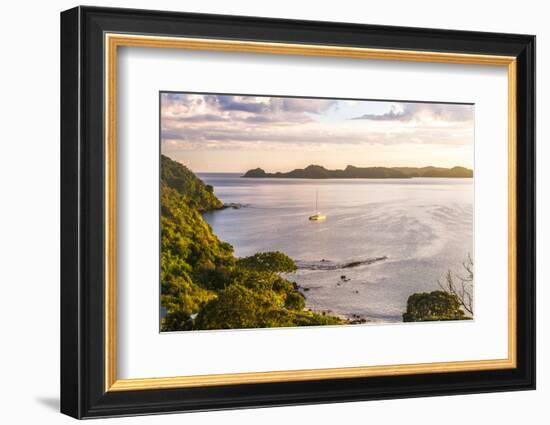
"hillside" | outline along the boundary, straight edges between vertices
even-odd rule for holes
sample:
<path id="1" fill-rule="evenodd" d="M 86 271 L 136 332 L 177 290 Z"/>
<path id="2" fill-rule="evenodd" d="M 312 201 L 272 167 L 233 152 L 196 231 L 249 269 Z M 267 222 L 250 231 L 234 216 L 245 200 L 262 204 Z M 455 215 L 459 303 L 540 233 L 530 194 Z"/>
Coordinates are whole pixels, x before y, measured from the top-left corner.
<path id="1" fill-rule="evenodd" d="M 161 161 L 161 304 L 167 313 L 161 322 L 161 330 L 167 331 L 316 325 L 344 323 L 342 319 L 305 310 L 305 299 L 292 282 L 280 277 L 279 273 L 293 271 L 296 267 L 294 261 L 281 252 L 259 253 L 250 257 L 237 259 L 230 244 L 219 240 L 210 227 L 202 218 L 201 212 L 220 208 L 224 205 L 215 195 L 212 187 L 207 186 L 187 168 L 163 155 Z"/>
<path id="2" fill-rule="evenodd" d="M 222 208 L 223 204 L 213 193 L 213 189 L 211 185 L 206 185 L 186 167 L 178 162 L 174 161 L 165 155 L 161 155 L 161 183 L 166 186 L 175 190 L 186 198 L 189 204 L 199 211 L 204 211 Z"/>
<path id="3" fill-rule="evenodd" d="M 454 178 L 469 178 L 473 177 L 473 170 L 462 167 L 445 168 L 437 167 L 359 167 L 348 165 L 344 170 L 330 170 L 318 165 L 310 165 L 303 169 L 295 169 L 289 172 L 284 172 L 268 173 L 260 168 L 253 169 L 246 172 L 242 177 L 249 178 L 294 178 L 317 179 L 358 178 L 404 178 L 427 177 Z"/>

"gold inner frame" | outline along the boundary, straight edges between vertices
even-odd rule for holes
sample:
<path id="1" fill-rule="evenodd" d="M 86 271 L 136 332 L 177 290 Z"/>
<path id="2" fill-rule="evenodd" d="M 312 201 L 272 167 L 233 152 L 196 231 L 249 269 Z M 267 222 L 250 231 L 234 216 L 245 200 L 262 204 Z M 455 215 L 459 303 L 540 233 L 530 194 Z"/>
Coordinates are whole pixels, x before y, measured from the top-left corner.
<path id="1" fill-rule="evenodd" d="M 380 376 L 491 370 L 515 368 L 517 363 L 516 352 L 516 254 L 517 250 L 516 219 L 516 58 L 512 56 L 502 56 L 365 48 L 208 39 L 168 37 L 106 33 L 104 41 L 105 51 L 105 245 L 105 391 L 123 391 L 225 385 Z M 116 369 L 117 356 L 116 291 L 116 207 L 116 183 L 117 63 L 117 48 L 121 46 L 239 52 L 270 54 L 316 56 L 400 61 L 502 66 L 507 68 L 508 76 L 508 358 L 502 359 L 425 363 L 280 371 L 184 376 L 156 378 L 118 379 Z"/>

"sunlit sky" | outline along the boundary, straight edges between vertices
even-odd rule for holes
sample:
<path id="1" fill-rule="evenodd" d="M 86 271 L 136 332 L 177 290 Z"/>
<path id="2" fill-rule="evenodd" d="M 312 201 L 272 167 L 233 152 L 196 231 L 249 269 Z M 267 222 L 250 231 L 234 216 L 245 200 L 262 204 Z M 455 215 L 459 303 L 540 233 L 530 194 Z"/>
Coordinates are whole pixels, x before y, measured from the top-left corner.
<path id="1" fill-rule="evenodd" d="M 162 153 L 184 164 L 196 172 L 242 172 L 259 167 L 269 172 L 286 171 L 315 164 L 331 169 L 340 169 L 350 165 L 361 167 L 372 166 L 408 166 L 473 167 L 474 119 L 474 105 L 453 104 L 299 98 L 258 96 L 211 95 L 177 93 L 161 93 L 161 149 Z"/>

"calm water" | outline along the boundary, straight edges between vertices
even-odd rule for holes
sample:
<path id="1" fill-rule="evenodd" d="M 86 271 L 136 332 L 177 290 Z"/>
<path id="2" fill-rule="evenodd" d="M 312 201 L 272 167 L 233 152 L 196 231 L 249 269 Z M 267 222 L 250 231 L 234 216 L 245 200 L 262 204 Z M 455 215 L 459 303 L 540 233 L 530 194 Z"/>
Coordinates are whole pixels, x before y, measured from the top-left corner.
<path id="1" fill-rule="evenodd" d="M 386 256 L 387 260 L 352 268 L 325 270 L 301 269 L 287 277 L 303 287 L 307 307 L 348 317 L 356 315 L 374 322 L 400 322 L 409 295 L 416 292 L 430 291 L 438 288 L 437 283 L 449 268 L 460 272 L 461 262 L 472 252 L 473 224 L 473 179 L 342 179 L 320 180 L 290 179 L 260 179 L 240 178 L 238 174 L 205 173 L 199 175 L 205 182 L 214 186 L 215 194 L 225 203 L 245 204 L 243 208 L 209 212 L 203 216 L 219 238 L 232 244 L 237 256 L 247 256 L 257 252 L 279 250 L 303 264 L 333 264 L 327 261 L 340 263 Z M 319 210 L 328 217 L 325 222 L 310 222 L 307 217 L 314 212 L 316 191 L 319 198 Z"/>

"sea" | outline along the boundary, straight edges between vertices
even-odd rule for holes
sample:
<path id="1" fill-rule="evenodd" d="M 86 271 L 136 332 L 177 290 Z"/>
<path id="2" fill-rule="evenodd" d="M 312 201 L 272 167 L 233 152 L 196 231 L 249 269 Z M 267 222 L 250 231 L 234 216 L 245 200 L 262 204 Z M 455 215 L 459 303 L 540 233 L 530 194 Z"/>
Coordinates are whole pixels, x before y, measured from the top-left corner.
<path id="1" fill-rule="evenodd" d="M 206 213 L 202 216 L 220 239 L 233 245 L 236 256 L 243 257 L 266 251 L 281 251 L 296 261 L 299 270 L 284 277 L 296 283 L 305 297 L 308 308 L 370 323 L 384 323 L 401 322 L 409 295 L 439 289 L 438 280 L 443 280 L 448 270 L 461 275 L 463 262 L 473 253 L 473 214 L 474 192 L 473 179 L 449 178 L 375 179 L 301 179 L 243 178 L 240 173 L 198 173 L 201 180 L 213 186 L 217 197 L 231 207 Z M 317 211 L 326 216 L 326 221 L 311 221 L 307 218 L 316 212 L 316 197 L 318 201 Z"/>

